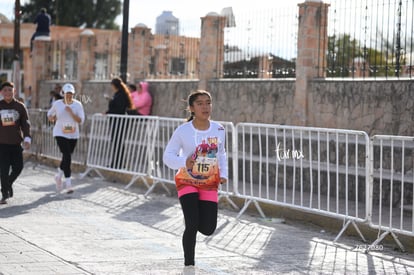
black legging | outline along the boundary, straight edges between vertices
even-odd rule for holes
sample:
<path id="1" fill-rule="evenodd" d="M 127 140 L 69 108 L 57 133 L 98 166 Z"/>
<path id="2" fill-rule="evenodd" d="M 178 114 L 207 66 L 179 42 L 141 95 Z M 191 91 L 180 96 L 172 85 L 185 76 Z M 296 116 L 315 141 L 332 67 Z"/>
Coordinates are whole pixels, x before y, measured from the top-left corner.
<path id="1" fill-rule="evenodd" d="M 62 157 L 60 165 L 60 169 L 63 170 L 65 178 L 67 178 L 71 177 L 71 156 L 74 151 L 75 147 L 76 147 L 77 139 L 69 139 L 64 137 L 56 136 L 56 141 L 61 153 L 62 153 Z"/>
<path id="2" fill-rule="evenodd" d="M 3 198 L 7 198 L 12 196 L 12 185 L 17 178 L 20 174 L 23 168 L 23 153 L 22 155 L 23 150 L 20 145 L 16 145 L 0 144 L 0 168 L 1 186 L 1 190 Z M 11 167 L 11 172 L 9 171 Z"/>
<path id="3" fill-rule="evenodd" d="M 112 155 L 111 168 L 113 168 L 118 169 L 123 168 L 124 162 L 124 154 L 125 148 L 124 143 L 126 130 L 128 127 L 126 119 L 125 120 L 119 117 L 111 117 L 110 119 L 110 123 L 112 128 L 111 132 L 112 150 Z"/>
<path id="4" fill-rule="evenodd" d="M 208 236 L 213 234 L 217 225 L 217 219 L 218 205 L 216 202 L 199 200 L 198 193 L 190 193 L 180 197 L 180 201 L 185 219 L 185 229 L 182 240 L 184 252 L 185 265 L 194 265 L 196 238 L 197 231 Z"/>

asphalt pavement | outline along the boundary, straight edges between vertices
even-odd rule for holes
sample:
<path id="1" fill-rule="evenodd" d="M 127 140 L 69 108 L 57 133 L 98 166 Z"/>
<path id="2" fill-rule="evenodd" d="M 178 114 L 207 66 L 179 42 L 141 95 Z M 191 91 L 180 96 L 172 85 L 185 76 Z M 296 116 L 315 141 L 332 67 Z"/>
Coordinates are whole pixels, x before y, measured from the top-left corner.
<path id="1" fill-rule="evenodd" d="M 55 169 L 49 166 L 26 163 L 22 174 L 14 185 L 14 196 L 7 205 L 0 205 L 0 274 L 184 274 L 262 274 L 414 274 L 414 254 L 407 252 L 403 253 L 386 246 L 364 254 L 364 243 L 351 236 L 342 236 L 337 244 L 332 243 L 335 235 L 315 226 L 276 219 L 263 219 L 256 215 L 245 214 L 236 220 L 237 212 L 227 207 L 220 207 L 217 230 L 210 238 L 199 234 L 196 247 L 196 267 L 193 271 L 184 270 L 181 240 L 184 225 L 180 205 L 175 195 L 169 196 L 160 192 L 144 197 L 145 189 L 136 185 L 126 190 L 123 184 L 91 177 L 73 180 L 75 191 L 72 195 L 56 194 L 53 177 Z"/>

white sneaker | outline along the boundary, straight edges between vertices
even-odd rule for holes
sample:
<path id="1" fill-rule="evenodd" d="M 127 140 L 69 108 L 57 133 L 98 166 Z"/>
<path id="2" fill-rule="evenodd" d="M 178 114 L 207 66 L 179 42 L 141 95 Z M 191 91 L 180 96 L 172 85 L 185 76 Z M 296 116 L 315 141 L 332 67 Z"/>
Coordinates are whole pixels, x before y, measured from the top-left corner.
<path id="1" fill-rule="evenodd" d="M 65 178 L 65 187 L 67 191 L 65 192 L 68 194 L 72 194 L 74 192 L 72 188 L 71 179 L 72 178 Z"/>
<path id="2" fill-rule="evenodd" d="M 190 265 L 189 266 L 185 266 L 183 270 L 183 275 L 194 275 L 196 274 L 195 267 L 196 266 Z"/>
<path id="3" fill-rule="evenodd" d="M 62 176 L 59 172 L 57 173 L 56 173 L 55 177 L 56 187 L 56 191 L 58 192 L 62 191 L 63 187 L 62 182 Z"/>

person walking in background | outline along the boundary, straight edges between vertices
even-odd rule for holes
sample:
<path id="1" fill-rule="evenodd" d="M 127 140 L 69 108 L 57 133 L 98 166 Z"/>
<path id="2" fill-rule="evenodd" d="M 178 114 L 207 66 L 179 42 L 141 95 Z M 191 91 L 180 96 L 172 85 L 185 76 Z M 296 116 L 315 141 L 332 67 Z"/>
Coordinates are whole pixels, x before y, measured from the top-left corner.
<path id="1" fill-rule="evenodd" d="M 32 35 L 30 45 L 30 50 L 32 53 L 33 47 L 33 42 L 37 36 L 49 36 L 50 34 L 51 17 L 50 16 L 47 12 L 45 8 L 41 8 L 40 12 L 36 17 L 33 24 L 37 24 L 36 32 Z"/>
<path id="2" fill-rule="evenodd" d="M 60 92 L 56 92 L 55 90 L 51 90 L 49 94 L 50 95 L 49 104 L 49 108 L 51 108 L 51 107 L 55 101 L 59 100 L 63 98 L 60 94 Z"/>
<path id="3" fill-rule="evenodd" d="M 132 84 L 130 84 L 130 88 L 134 88 L 135 87 L 134 91 L 131 91 L 131 96 L 138 115 L 149 115 L 151 114 L 152 102 L 152 97 L 149 91 L 149 86 L 148 82 L 139 82 L 139 88 L 140 89 L 136 90 L 136 86 Z"/>
<path id="4" fill-rule="evenodd" d="M 134 109 L 134 107 L 130 93 L 126 84 L 122 80 L 121 78 L 117 77 L 111 80 L 111 86 L 114 94 L 108 105 L 108 109 L 105 114 L 113 114 L 124 115 Z M 127 127 L 125 120 L 119 118 L 111 117 L 110 121 L 111 129 L 111 138 L 113 149 L 112 160 L 110 166 L 116 169 L 120 168 L 124 153 L 124 147 L 123 143 L 125 134 Z"/>
<path id="5" fill-rule="evenodd" d="M 79 132 L 79 125 L 83 123 L 85 119 L 84 109 L 81 102 L 73 98 L 75 93 L 75 89 L 73 85 L 68 83 L 61 88 L 64 94 L 62 99 L 55 101 L 47 114 L 49 121 L 54 122 L 53 135 L 55 138 L 60 151 L 62 153 L 62 157 L 58 171 L 55 177 L 57 191 L 60 192 L 63 188 L 62 179 L 63 175 L 65 179 L 65 186 L 68 194 L 73 193 L 71 178 L 71 156 L 73 153 L 80 135 Z"/>
<path id="6" fill-rule="evenodd" d="M 108 111 L 107 109 L 106 114 L 120 114 L 122 115 L 127 114 L 128 109 L 129 110 L 134 109 L 134 106 L 132 100 L 131 95 L 127 86 L 122 80 L 121 78 L 117 77 L 111 80 L 111 87 L 113 92 L 113 96 L 109 102 L 108 107 Z"/>
<path id="7" fill-rule="evenodd" d="M 130 84 L 127 85 L 129 89 L 129 91 L 134 107 L 133 109 L 126 111 L 131 115 L 138 115 L 137 108 L 136 110 L 135 103 L 135 98 L 137 94 L 138 93 L 137 88 L 135 84 L 130 83 Z"/>
<path id="8" fill-rule="evenodd" d="M 176 186 L 185 221 L 185 228 L 182 239 L 184 254 L 185 271 L 194 269 L 196 237 L 197 232 L 207 235 L 212 235 L 216 229 L 217 223 L 218 201 L 218 185 L 227 182 L 228 176 L 228 168 L 225 147 L 225 130 L 222 125 L 209 119 L 213 108 L 211 94 L 203 90 L 197 90 L 189 95 L 187 100 L 191 115 L 186 122 L 175 130 L 164 151 L 163 160 L 166 165 L 173 169 L 178 169 L 175 179 Z"/>
<path id="9" fill-rule="evenodd" d="M 14 84 L 11 82 L 3 82 L 0 87 L 3 98 L 0 102 L 0 115 L 1 119 L 0 130 L 0 172 L 2 199 L 0 200 L 0 204 L 7 204 L 7 199 L 13 197 L 13 189 L 12 185 L 20 174 L 23 168 L 23 154 L 22 141 L 24 149 L 29 149 L 31 144 L 30 125 L 28 113 L 24 104 L 15 99 L 15 93 Z"/>

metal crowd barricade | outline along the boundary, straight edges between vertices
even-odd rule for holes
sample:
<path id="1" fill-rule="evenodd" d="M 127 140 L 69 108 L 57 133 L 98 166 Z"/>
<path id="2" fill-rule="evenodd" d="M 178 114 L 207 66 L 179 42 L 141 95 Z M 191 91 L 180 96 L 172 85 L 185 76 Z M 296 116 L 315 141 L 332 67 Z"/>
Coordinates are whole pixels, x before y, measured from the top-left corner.
<path id="1" fill-rule="evenodd" d="M 378 229 L 378 237 L 368 249 L 374 249 L 387 235 L 391 235 L 394 240 L 403 252 L 404 247 L 395 233 L 414 236 L 414 202 L 413 198 L 414 190 L 414 137 L 400 136 L 396 136 L 376 135 L 371 138 L 371 173 L 372 176 L 370 186 L 370 208 L 371 216 L 369 220 L 369 225 L 373 228 Z"/>
<path id="2" fill-rule="evenodd" d="M 153 159 L 155 138 L 158 125 L 158 118 L 150 116 L 112 115 L 93 114 L 89 140 L 89 145 L 86 164 L 87 168 L 81 177 L 83 178 L 92 171 L 94 171 L 103 178 L 101 170 L 117 172 L 134 175 L 125 188 L 129 188 L 133 184 L 139 179 L 142 179 L 145 185 L 150 188 L 147 178 L 151 175 L 151 160 Z"/>
<path id="3" fill-rule="evenodd" d="M 47 114 L 48 110 L 38 109 L 29 109 L 28 112 L 31 123 L 32 145 L 31 153 L 35 155 L 35 157 L 44 157 L 57 160 L 61 160 L 61 153 L 53 136 L 53 130 L 54 124 L 48 121 Z M 86 162 L 88 146 L 88 132 L 90 121 L 87 117 L 83 125 L 80 126 L 80 136 L 72 158 L 72 163 L 85 164 Z"/>
<path id="4" fill-rule="evenodd" d="M 35 158 L 35 160 L 37 160 L 41 153 L 42 147 L 42 140 L 41 136 L 42 136 L 41 130 L 43 122 L 43 119 L 42 114 L 40 109 L 28 109 L 29 120 L 31 125 L 31 140 L 32 138 L 30 149 L 26 151 L 30 154 L 28 159 L 26 161 L 31 158 Z"/>
<path id="5" fill-rule="evenodd" d="M 147 191 L 145 195 L 146 196 L 153 191 L 155 187 L 159 184 L 169 193 L 170 193 L 169 189 L 167 188 L 165 184 L 175 184 L 174 178 L 176 171 L 166 166 L 163 162 L 163 154 L 166 146 L 173 133 L 178 126 L 185 122 L 185 119 L 173 118 L 159 117 L 158 129 L 155 138 L 153 159 L 151 161 L 151 174 L 153 182 L 152 186 Z"/>
<path id="6" fill-rule="evenodd" d="M 227 200 L 233 208 L 239 210 L 239 208 L 233 201 L 230 197 L 236 195 L 234 188 L 235 184 L 233 175 L 237 173 L 238 169 L 237 162 L 235 162 L 237 149 L 236 136 L 236 129 L 233 123 L 229 122 L 220 121 L 218 122 L 222 124 L 226 131 L 226 140 L 225 144 L 228 163 L 228 182 L 225 184 L 221 184 L 219 190 L 219 199 L 223 198 Z"/>
<path id="7" fill-rule="evenodd" d="M 53 124 L 48 121 L 47 114 L 47 110 L 39 109 L 28 109 L 29 119 L 31 123 L 32 146 L 32 152 L 35 152 L 36 157 L 43 157 L 55 159 L 59 159 L 59 152 L 53 136 Z"/>
<path id="8" fill-rule="evenodd" d="M 220 186 L 219 193 L 220 198 L 225 198 L 234 208 L 239 209 L 231 198 L 237 197 L 245 200 L 245 204 L 238 214 L 237 219 L 245 212 L 249 205 L 253 203 L 261 216 L 265 217 L 259 202 L 266 203 L 331 217 L 343 220 L 343 226 L 334 241 L 335 243 L 348 227 L 352 224 L 362 239 L 366 241 L 356 222 L 367 222 L 371 228 L 378 229 L 378 237 L 368 249 L 376 247 L 387 235 L 391 235 L 403 252 L 404 248 L 396 234 L 414 236 L 414 137 L 376 135 L 369 140 L 367 133 L 361 131 L 248 123 L 239 123 L 236 127 L 230 122 L 220 122 L 226 130 L 226 148 L 229 166 L 229 183 Z M 82 177 L 93 171 L 102 177 L 101 170 L 120 172 L 134 176 L 125 188 L 129 187 L 141 178 L 147 187 L 146 195 L 152 192 L 156 186 L 160 185 L 170 194 L 166 184 L 174 184 L 175 171 L 164 165 L 162 158 L 166 146 L 176 128 L 183 123 L 184 119 L 147 116 L 107 115 L 96 114 L 86 120 L 81 127 L 81 137 L 73 158 L 74 162 L 86 163 L 87 168 Z M 47 119 L 47 110 L 29 109 L 32 134 L 32 145 L 29 152 L 37 158 L 41 156 L 54 159 L 60 159 L 60 154 L 53 136 L 53 125 Z"/>
<path id="9" fill-rule="evenodd" d="M 358 131 L 303 127 L 245 123 L 241 123 L 236 126 L 237 140 L 237 160 L 239 171 L 235 176 L 236 190 L 237 196 L 245 199 L 245 204 L 238 216 L 239 218 L 250 204 L 254 203 L 261 216 L 265 216 L 259 204 L 261 202 L 287 207 L 340 219 L 344 221 L 343 227 L 335 239 L 339 238 L 350 224 L 354 226 L 361 238 L 365 241 L 364 237 L 355 222 L 366 222 L 368 218 L 369 138 L 365 132 Z"/>
<path id="10" fill-rule="evenodd" d="M 163 162 L 163 154 L 166 146 L 176 128 L 185 122 L 185 119 L 160 117 L 159 122 L 155 145 L 154 158 L 152 162 L 153 166 L 152 173 L 153 184 L 145 195 L 148 195 L 155 188 L 157 184 L 161 184 L 169 192 L 164 183 L 171 184 L 175 184 L 174 178 L 177 171 L 169 168 Z M 234 195 L 233 188 L 233 178 L 234 164 L 233 160 L 234 156 L 235 148 L 234 136 L 235 130 L 233 123 L 229 122 L 218 122 L 222 124 L 226 131 L 226 149 L 229 166 L 229 180 L 227 184 L 220 185 L 219 192 L 219 198 L 225 198 L 234 208 L 238 208 L 236 204 L 231 199 L 231 195 Z"/>

